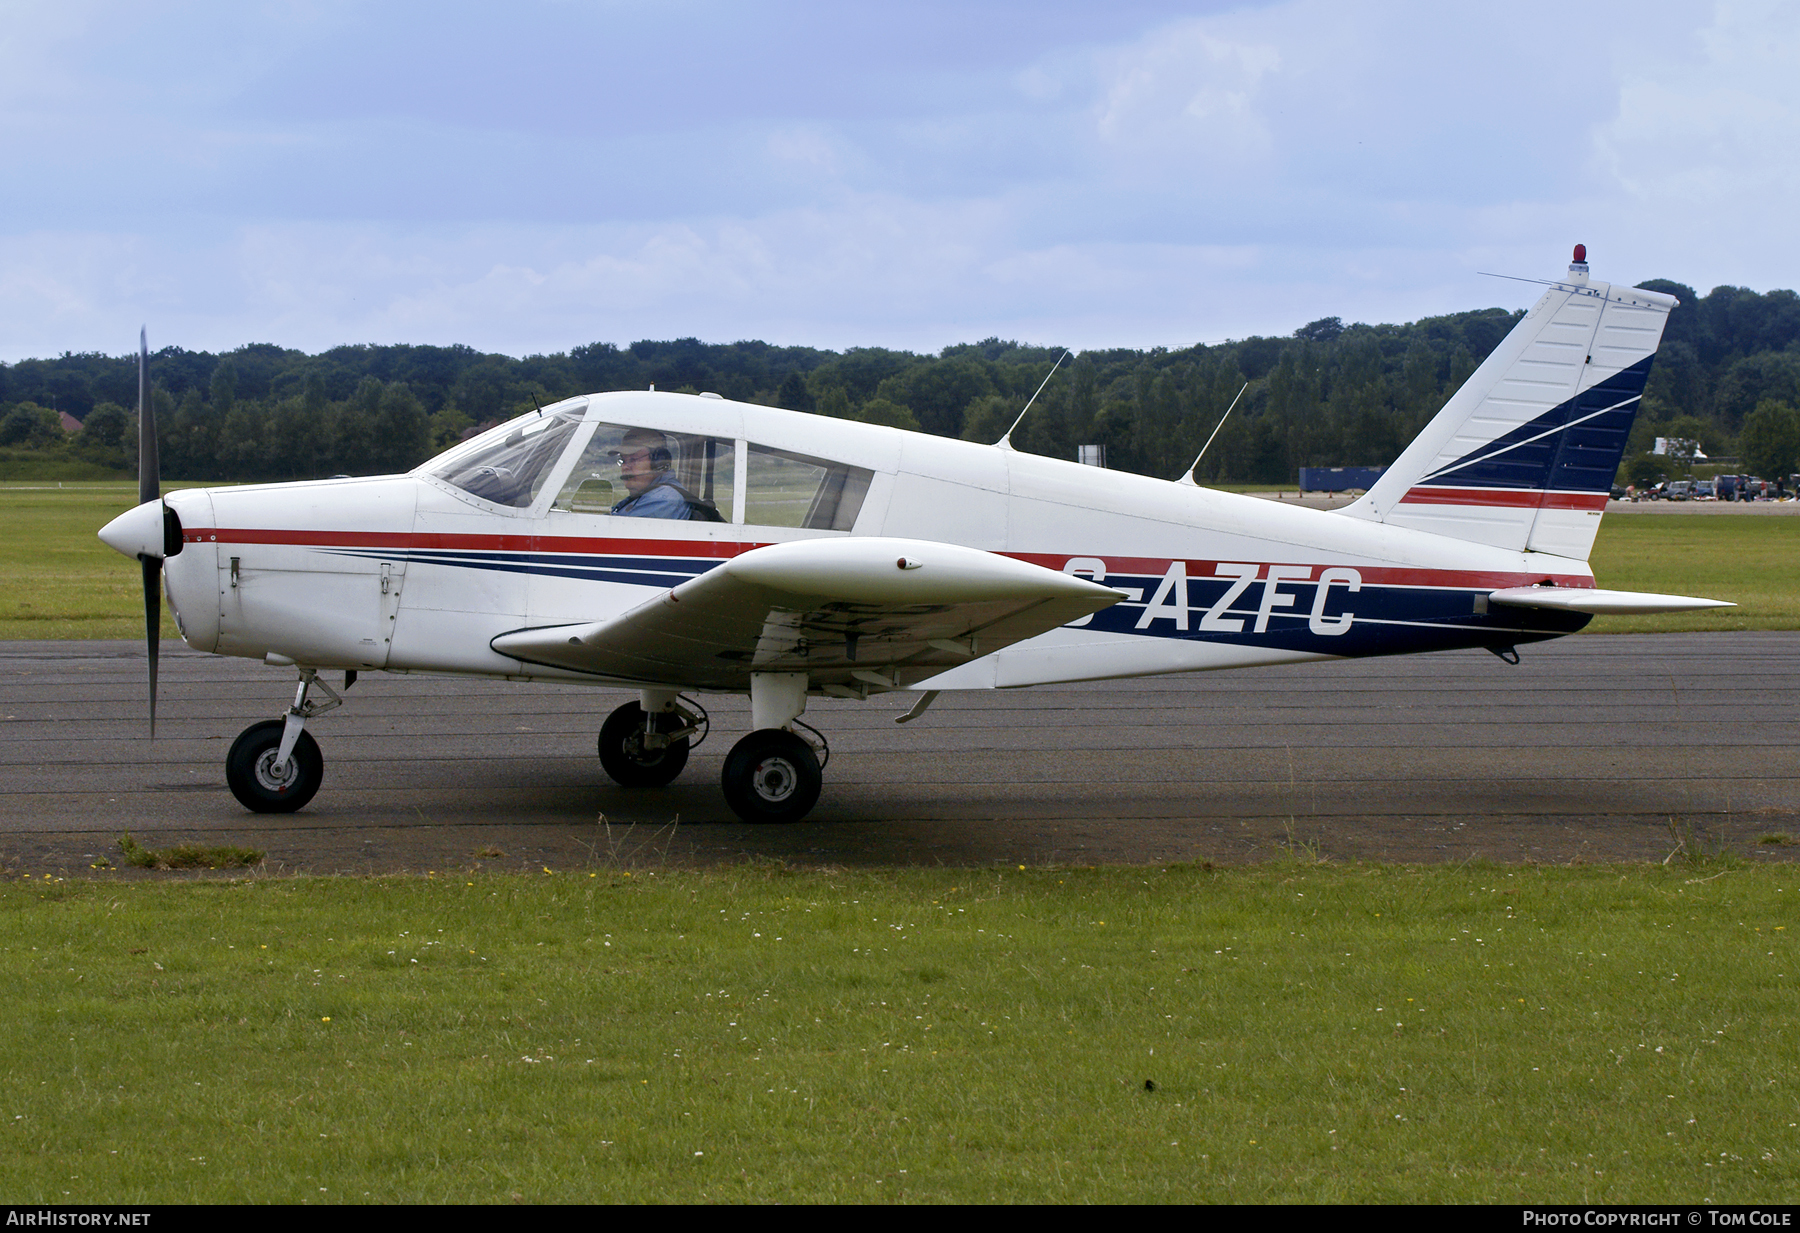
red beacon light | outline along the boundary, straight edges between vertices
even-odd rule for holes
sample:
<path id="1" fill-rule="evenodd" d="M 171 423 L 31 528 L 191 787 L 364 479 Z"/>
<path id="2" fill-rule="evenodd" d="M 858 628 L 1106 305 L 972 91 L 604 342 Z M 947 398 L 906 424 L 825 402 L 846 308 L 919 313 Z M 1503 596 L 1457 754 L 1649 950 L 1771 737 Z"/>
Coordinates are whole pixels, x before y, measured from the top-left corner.
<path id="1" fill-rule="evenodd" d="M 1587 261 L 1586 249 L 1585 244 L 1577 244 L 1574 246 L 1573 255 L 1573 262 L 1577 264 L 1585 264 Z"/>

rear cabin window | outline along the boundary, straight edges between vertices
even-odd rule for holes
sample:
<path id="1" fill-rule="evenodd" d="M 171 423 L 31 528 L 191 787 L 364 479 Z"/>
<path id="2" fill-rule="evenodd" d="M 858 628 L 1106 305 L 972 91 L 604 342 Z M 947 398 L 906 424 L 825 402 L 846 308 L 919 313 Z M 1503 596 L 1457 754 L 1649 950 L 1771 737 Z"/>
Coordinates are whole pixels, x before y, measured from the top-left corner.
<path id="1" fill-rule="evenodd" d="M 873 477 L 873 471 L 796 453 L 750 444 L 747 452 L 745 518 L 746 524 L 845 531 L 852 529 Z"/>

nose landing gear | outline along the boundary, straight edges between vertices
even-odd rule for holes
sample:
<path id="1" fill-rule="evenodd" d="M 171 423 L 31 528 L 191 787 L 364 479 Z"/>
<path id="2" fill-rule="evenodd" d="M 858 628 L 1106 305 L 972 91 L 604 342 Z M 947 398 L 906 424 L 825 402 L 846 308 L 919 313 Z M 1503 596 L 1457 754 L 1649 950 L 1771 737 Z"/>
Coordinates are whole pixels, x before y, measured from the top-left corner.
<path id="1" fill-rule="evenodd" d="M 235 741 L 226 759 L 227 782 L 234 796 L 244 807 L 258 813 L 284 813 L 298 811 L 312 799 L 322 783 L 323 759 L 316 742 L 304 729 L 306 720 L 342 705 L 342 697 L 318 679 L 316 669 L 302 668 L 295 698 L 284 719 L 261 721 L 245 729 Z M 324 702 L 309 701 L 309 692 L 315 686 L 330 697 Z M 346 672 L 345 689 L 355 682 L 355 672 Z"/>
<path id="2" fill-rule="evenodd" d="M 227 782 L 235 798 L 248 809 L 260 813 L 296 812 L 310 801 L 322 783 L 322 756 L 312 735 L 301 731 L 286 759 L 279 757 L 285 725 L 283 720 L 264 720 L 245 729 L 235 741 L 226 760 Z"/>

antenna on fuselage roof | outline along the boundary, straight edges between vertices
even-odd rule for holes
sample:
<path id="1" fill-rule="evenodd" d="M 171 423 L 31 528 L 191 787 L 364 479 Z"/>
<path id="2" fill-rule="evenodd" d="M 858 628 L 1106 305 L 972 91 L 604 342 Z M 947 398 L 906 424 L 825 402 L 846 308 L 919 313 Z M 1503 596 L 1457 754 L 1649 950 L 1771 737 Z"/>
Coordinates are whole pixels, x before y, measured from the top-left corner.
<path id="1" fill-rule="evenodd" d="M 1071 355 L 1066 349 L 1058 359 L 1013 423 L 999 441 L 995 443 L 997 449 L 1012 450 L 1010 438 L 1050 379 L 1060 366 L 1061 362 Z"/>
<path id="2" fill-rule="evenodd" d="M 1193 463 L 1184 475 L 1175 482 L 1188 486 L 1198 487 L 1195 473 L 1199 463 L 1229 416 L 1248 387 L 1248 381 L 1241 388 L 1205 443 Z"/>

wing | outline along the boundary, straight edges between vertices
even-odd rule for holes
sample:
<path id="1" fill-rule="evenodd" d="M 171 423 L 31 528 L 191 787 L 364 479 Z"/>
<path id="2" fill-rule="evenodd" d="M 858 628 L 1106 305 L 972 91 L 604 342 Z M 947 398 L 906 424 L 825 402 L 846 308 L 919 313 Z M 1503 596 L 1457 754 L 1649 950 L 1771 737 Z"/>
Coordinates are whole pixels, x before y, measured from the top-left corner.
<path id="1" fill-rule="evenodd" d="M 999 555 L 955 545 L 889 538 L 829 538 L 777 544 L 751 550 L 608 621 L 513 631 L 492 639 L 493 650 L 516 659 L 627 681 L 721 690 L 747 690 L 752 672 L 806 672 L 813 686 L 841 696 L 864 696 L 870 690 L 901 688 L 1116 603 L 1124 593 L 1079 578 Z"/>

